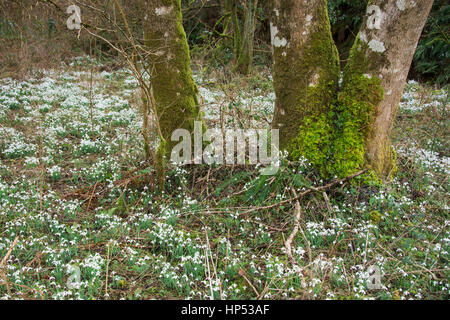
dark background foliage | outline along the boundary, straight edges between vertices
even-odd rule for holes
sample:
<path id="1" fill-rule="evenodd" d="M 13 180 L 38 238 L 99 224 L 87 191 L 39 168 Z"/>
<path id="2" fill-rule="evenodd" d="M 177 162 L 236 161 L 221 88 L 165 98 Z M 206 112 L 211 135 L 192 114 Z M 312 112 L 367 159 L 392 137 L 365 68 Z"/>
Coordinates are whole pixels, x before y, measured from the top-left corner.
<path id="1" fill-rule="evenodd" d="M 19 2 L 7 0 L 0 3 L 0 70 L 9 74 L 25 72 L 33 66 L 42 67 L 81 52 L 91 53 L 94 45 L 96 54 L 109 54 L 108 45 L 103 45 L 86 35 L 78 39 L 76 34 L 67 30 L 64 23 L 67 16 L 64 11 L 45 1 L 36 1 L 26 0 Z M 224 0 L 182 0 L 184 24 L 193 56 L 204 61 L 203 65 L 212 67 L 227 66 L 233 58 L 232 28 L 230 28 L 230 15 L 224 8 Z M 449 84 L 450 72 L 450 46 L 449 42 L 450 26 L 450 5 L 447 0 L 436 0 L 415 55 L 409 77 L 420 81 L 434 83 L 442 86 Z M 332 32 L 340 53 L 341 62 L 344 66 L 351 47 L 361 25 L 368 0 L 328 0 L 329 15 L 332 27 Z M 270 1 L 259 1 L 254 50 L 254 61 L 255 65 L 270 66 L 272 60 L 270 42 Z M 134 23 L 135 18 L 134 1 L 123 2 L 133 21 L 133 26 L 139 29 L 140 23 Z M 67 3 L 62 0 L 52 2 L 64 8 Z M 239 6 L 241 18 L 244 8 Z M 111 35 L 102 34 L 106 39 Z M 90 14 L 85 12 L 85 16 Z"/>
<path id="2" fill-rule="evenodd" d="M 424 81 L 435 82 L 440 85 L 448 84 L 450 76 L 450 46 L 449 42 L 450 6 L 446 0 L 436 0 L 415 55 L 409 78 Z M 198 46 L 202 47 L 207 46 L 211 48 L 211 57 L 216 64 L 227 64 L 232 58 L 232 52 L 229 47 L 232 43 L 225 37 L 227 18 L 226 13 L 221 10 L 220 1 L 211 0 L 202 5 L 201 1 L 183 0 L 185 15 L 185 28 L 194 51 Z M 328 6 L 333 36 L 338 47 L 342 64 L 345 65 L 351 47 L 361 25 L 368 0 L 328 0 Z M 256 32 L 255 63 L 270 64 L 271 57 L 269 43 L 270 39 L 269 20 L 270 11 L 268 7 L 267 1 L 261 1 L 258 13 L 258 23 Z"/>
<path id="3" fill-rule="evenodd" d="M 414 59 L 414 63 L 409 76 L 423 80 L 434 81 L 441 85 L 449 83 L 450 73 L 450 41 L 449 37 L 450 33 L 450 5 L 448 1 L 444 0 L 439 0 L 434 3 L 433 9 L 423 33 L 422 38 L 419 44 Z"/>

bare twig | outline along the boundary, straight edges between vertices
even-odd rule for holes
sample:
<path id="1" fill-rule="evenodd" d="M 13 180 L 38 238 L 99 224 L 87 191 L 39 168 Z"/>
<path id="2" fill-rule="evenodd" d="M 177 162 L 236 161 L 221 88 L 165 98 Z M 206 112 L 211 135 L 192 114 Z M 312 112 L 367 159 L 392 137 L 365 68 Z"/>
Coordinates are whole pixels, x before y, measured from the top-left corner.
<path id="1" fill-rule="evenodd" d="M 108 243 L 107 246 L 107 253 L 106 270 L 105 288 L 105 297 L 108 297 L 108 281 L 109 265 L 110 247 L 110 243 Z"/>
<path id="2" fill-rule="evenodd" d="M 208 255 L 209 243 L 208 232 L 209 231 L 205 230 L 207 242 L 207 249 L 205 249 L 205 256 L 207 269 L 209 282 L 210 288 L 210 295 L 211 293 L 210 299 L 213 300 L 214 300 L 214 296 L 212 284 L 211 273 L 209 261 L 209 253 Z"/>
<path id="3" fill-rule="evenodd" d="M 246 273 L 245 270 L 241 269 L 240 269 L 238 273 L 243 277 L 253 290 L 258 298 L 259 296 L 260 298 L 260 294 L 249 279 L 246 277 Z"/>
<path id="4" fill-rule="evenodd" d="M 324 192 L 323 190 L 322 194 L 324 198 L 327 208 L 327 209 L 330 214 L 333 214 L 334 212 L 332 207 L 331 204 L 330 200 L 325 190 Z"/>
<path id="5" fill-rule="evenodd" d="M 7 288 L 8 295 L 11 296 L 11 291 L 7 277 L 5 272 L 4 269 L 6 267 L 6 263 L 13 250 L 17 243 L 19 238 L 17 235 L 13 242 L 6 254 L 0 263 L 0 269 L 1 275 L 4 280 L 5 284 Z"/>
<path id="6" fill-rule="evenodd" d="M 286 241 L 285 244 L 287 254 L 293 265 L 298 265 L 298 263 L 293 256 L 292 251 L 292 242 L 297 234 L 300 227 L 301 212 L 301 208 L 299 203 L 297 199 L 295 206 L 295 213 L 294 228 L 292 232 Z"/>

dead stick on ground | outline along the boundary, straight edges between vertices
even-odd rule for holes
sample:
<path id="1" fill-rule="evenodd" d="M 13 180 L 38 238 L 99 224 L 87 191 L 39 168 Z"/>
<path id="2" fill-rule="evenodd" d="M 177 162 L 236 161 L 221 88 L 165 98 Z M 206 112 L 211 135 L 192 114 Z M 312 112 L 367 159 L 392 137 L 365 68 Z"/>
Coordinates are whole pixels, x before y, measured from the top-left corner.
<path id="1" fill-rule="evenodd" d="M 6 275 L 3 269 L 6 265 L 6 263 L 13 250 L 17 243 L 19 238 L 17 235 L 11 246 L 7 252 L 5 256 L 0 263 L 0 271 L 5 282 L 5 284 L 7 288 L 8 295 L 11 296 L 11 291 L 10 289 L 8 280 Z"/>
<path id="2" fill-rule="evenodd" d="M 212 283 L 211 272 L 209 263 L 208 248 L 206 248 L 205 251 L 205 256 L 207 269 L 209 282 L 210 288 L 211 297 L 209 298 L 212 300 L 214 300 L 214 295 Z M 206 229 L 205 231 L 207 242 L 207 246 L 209 246 L 209 243 L 208 232 Z"/>
<path id="3" fill-rule="evenodd" d="M 333 209 L 331 205 L 331 203 L 327 194 L 326 191 L 323 191 L 322 194 L 324 198 L 329 214 L 333 214 Z"/>
<path id="4" fill-rule="evenodd" d="M 308 252 L 309 263 L 311 264 L 312 262 L 312 252 L 310 242 L 307 238 L 305 233 L 303 229 L 300 225 L 300 218 L 299 218 L 297 226 L 298 226 L 298 229 L 301 233 Z M 300 213 L 301 216 L 301 209 L 300 204 L 298 200 L 297 194 L 294 188 L 291 188 L 292 191 L 294 195 L 297 199 L 295 203 L 296 209 L 296 211 Z"/>
<path id="5" fill-rule="evenodd" d="M 286 251 L 288 256 L 290 260 L 293 265 L 297 266 L 298 264 L 294 257 L 293 258 L 292 249 L 292 242 L 294 239 L 299 230 L 300 225 L 301 213 L 301 208 L 299 203 L 297 199 L 295 206 L 295 215 L 294 228 L 292 232 L 288 238 L 285 242 Z"/>
<path id="6" fill-rule="evenodd" d="M 91 202 L 95 192 L 96 188 L 98 184 L 98 182 L 96 182 L 93 189 L 87 205 L 86 212 L 88 212 Z"/>
<path id="7" fill-rule="evenodd" d="M 43 197 L 44 179 L 45 171 L 44 171 L 43 150 L 43 117 L 41 117 L 40 127 L 39 134 L 39 155 L 40 175 L 40 184 L 39 188 L 40 192 L 40 197 L 39 201 L 40 205 L 40 211 L 42 214 L 43 206 Z"/>
<path id="8" fill-rule="evenodd" d="M 207 250 L 207 258 L 210 259 L 211 263 L 210 264 L 213 268 L 214 273 L 216 280 L 216 281 L 219 285 L 220 293 L 220 299 L 222 299 L 221 281 L 218 278 L 218 276 L 216 266 L 214 263 L 214 260 L 212 255 L 211 246 L 209 241 L 208 232 L 206 231 Z"/>
<path id="9" fill-rule="evenodd" d="M 19 239 L 18 235 L 13 242 L 7 253 L 0 263 L 0 267 L 4 267 L 6 264 L 6 262 L 11 254 L 18 241 L 18 237 Z"/>
<path id="10" fill-rule="evenodd" d="M 242 269 L 240 269 L 238 273 L 240 275 L 243 277 L 253 290 L 255 292 L 257 299 L 260 295 L 259 293 L 252 283 L 246 276 L 246 274 L 244 270 Z"/>
<path id="11" fill-rule="evenodd" d="M 107 253 L 106 270 L 105 288 L 105 297 L 108 297 L 108 281 L 109 265 L 109 261 L 110 243 L 108 243 L 107 246 Z"/>
<path id="12" fill-rule="evenodd" d="M 295 200 L 295 215 L 294 228 L 292 232 L 288 238 L 285 242 L 286 251 L 289 259 L 293 265 L 294 269 L 300 276 L 303 286 L 307 285 L 306 284 L 302 273 L 298 263 L 294 257 L 292 253 L 292 242 L 297 234 L 299 229 L 303 237 L 308 250 L 308 256 L 311 265 L 312 254 L 309 241 L 308 241 L 304 232 L 300 225 L 301 215 L 301 207 L 296 193 L 294 188 L 290 188 L 294 194 L 294 195 L 297 200 Z"/>

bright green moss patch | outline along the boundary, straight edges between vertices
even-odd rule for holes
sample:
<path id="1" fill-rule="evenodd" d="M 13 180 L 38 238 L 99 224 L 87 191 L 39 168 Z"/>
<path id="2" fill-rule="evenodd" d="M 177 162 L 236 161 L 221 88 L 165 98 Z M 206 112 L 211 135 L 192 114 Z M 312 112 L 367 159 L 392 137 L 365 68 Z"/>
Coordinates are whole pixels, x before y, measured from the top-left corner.
<path id="1" fill-rule="evenodd" d="M 383 90 L 379 79 L 360 76 L 338 95 L 337 101 L 327 108 L 330 112 L 313 115 L 305 119 L 299 129 L 297 137 L 292 142 L 289 150 L 292 157 L 297 158 L 303 155 L 308 159 L 324 178 L 331 178 L 336 176 L 340 178 L 350 175 L 363 168 L 365 164 L 365 144 L 370 132 L 371 124 L 376 113 L 376 108 L 383 97 Z"/>
<path id="2" fill-rule="evenodd" d="M 319 114 L 319 115 L 306 118 L 301 126 L 300 126 L 298 135 L 292 142 L 289 149 L 289 153 L 293 159 L 297 159 L 303 156 L 307 158 L 319 171 L 322 175 L 326 175 L 326 168 L 330 157 L 329 152 L 330 152 L 329 148 L 333 138 L 331 123 L 325 114 Z"/>
<path id="3" fill-rule="evenodd" d="M 312 21 L 311 35 L 306 36 L 305 42 L 289 38 L 289 34 L 286 33 L 288 46 L 274 47 L 275 62 L 275 75 L 278 80 L 274 84 L 277 95 L 277 103 L 280 107 L 275 116 L 274 121 L 275 127 L 280 129 L 280 148 L 289 150 L 291 142 L 295 138 L 298 127 L 298 119 L 304 119 L 320 113 L 329 112 L 327 106 L 334 100 L 338 88 L 339 72 L 339 55 L 332 37 L 326 7 L 323 2 L 317 9 L 317 13 L 313 16 L 319 21 Z M 290 21 L 278 21 L 280 26 L 287 25 Z"/>
<path id="4" fill-rule="evenodd" d="M 352 174 L 366 167 L 365 151 L 366 141 L 370 137 L 372 126 L 378 107 L 384 96 L 384 92 L 379 78 L 364 73 L 367 65 L 366 57 L 363 46 L 367 45 L 358 38 L 351 52 L 350 62 L 345 69 L 342 88 L 337 91 L 337 96 L 333 103 L 321 109 L 329 112 L 317 112 L 305 118 L 299 128 L 297 137 L 291 141 L 288 151 L 295 160 L 302 156 L 306 157 L 318 171 L 322 177 L 326 179 L 336 177 L 341 178 Z M 372 171 L 365 175 L 372 181 L 378 180 Z"/>

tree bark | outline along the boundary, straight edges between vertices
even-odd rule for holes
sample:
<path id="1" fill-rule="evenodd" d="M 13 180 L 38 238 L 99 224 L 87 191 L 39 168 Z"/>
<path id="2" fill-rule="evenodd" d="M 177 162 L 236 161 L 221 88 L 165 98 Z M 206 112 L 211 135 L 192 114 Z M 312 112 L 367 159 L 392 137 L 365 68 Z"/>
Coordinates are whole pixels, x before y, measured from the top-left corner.
<path id="1" fill-rule="evenodd" d="M 234 62 L 233 70 L 243 74 L 250 74 L 253 62 L 254 35 L 256 26 L 256 17 L 258 5 L 258 0 L 246 0 L 242 1 L 236 0 L 226 0 L 225 5 L 231 15 L 231 19 L 233 30 Z M 243 21 L 242 26 L 239 19 L 238 4 L 242 4 L 244 10 L 243 17 Z"/>
<path id="2" fill-rule="evenodd" d="M 249 74 L 251 71 L 253 63 L 254 35 L 256 26 L 256 17 L 258 5 L 258 0 L 246 0 L 244 3 L 245 14 L 244 23 L 244 27 L 242 31 L 242 42 L 235 69 L 242 74 Z"/>
<path id="3" fill-rule="evenodd" d="M 416 47 L 434 0 L 415 1 L 411 0 L 371 0 L 368 5 L 366 18 L 351 50 L 349 60 L 345 68 L 342 86 L 338 85 L 339 73 L 339 60 L 336 47 L 332 39 L 325 0 L 275 0 L 274 5 L 274 16 L 271 27 L 274 52 L 274 83 L 276 98 L 273 126 L 280 129 L 280 147 L 287 150 L 294 160 L 303 155 L 316 167 L 321 175 L 327 178 L 347 176 L 365 167 L 372 169 L 367 176 L 384 179 L 390 176 L 395 168 L 395 154 L 391 148 L 390 134 Z"/>
<path id="4" fill-rule="evenodd" d="M 336 93 L 338 87 L 339 73 L 339 58 L 337 49 L 333 41 L 327 10 L 326 0 L 275 0 L 272 7 L 271 34 L 274 53 L 274 85 L 276 96 L 273 127 L 280 130 L 280 148 L 292 152 L 292 141 L 297 137 L 299 127 L 305 117 L 326 112 Z"/>
<path id="5" fill-rule="evenodd" d="M 233 42 L 234 60 L 234 64 L 235 64 L 237 60 L 239 55 L 240 49 L 242 46 L 242 42 L 241 27 L 239 22 L 238 11 L 238 0 L 225 0 L 225 6 L 228 11 L 229 11 L 231 19 L 232 30 Z"/>
<path id="6" fill-rule="evenodd" d="M 148 58 L 151 72 L 151 83 L 156 104 L 161 132 L 167 145 L 164 154 L 169 155 L 174 144 L 171 140 L 172 133 L 177 129 L 186 129 L 192 133 L 194 129 L 194 121 L 200 119 L 199 106 L 197 95 L 198 91 L 192 76 L 190 54 L 185 32 L 182 25 L 181 0 L 147 0 L 144 26 L 146 45 L 150 51 Z"/>
<path id="7" fill-rule="evenodd" d="M 390 137 L 391 131 L 406 82 L 408 74 L 417 45 L 431 9 L 434 0 L 413 1 L 409 0 L 373 0 L 369 2 L 365 20 L 353 47 L 349 63 L 345 71 L 344 80 L 344 92 L 348 86 L 354 85 L 351 79 L 355 79 L 355 74 L 363 75 L 370 78 L 377 78 L 381 80 L 381 86 L 384 92 L 384 98 L 376 105 L 375 116 L 366 140 L 365 153 L 367 164 L 376 172 L 379 177 L 385 178 L 389 176 L 395 167 L 395 156 L 391 146 Z M 364 96 L 358 98 L 364 101 Z"/>

